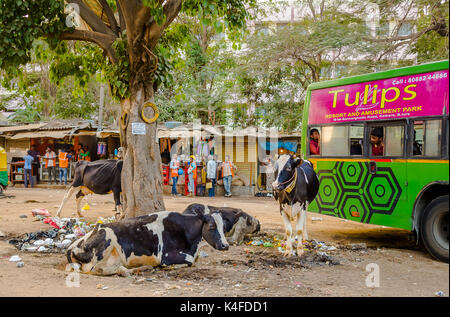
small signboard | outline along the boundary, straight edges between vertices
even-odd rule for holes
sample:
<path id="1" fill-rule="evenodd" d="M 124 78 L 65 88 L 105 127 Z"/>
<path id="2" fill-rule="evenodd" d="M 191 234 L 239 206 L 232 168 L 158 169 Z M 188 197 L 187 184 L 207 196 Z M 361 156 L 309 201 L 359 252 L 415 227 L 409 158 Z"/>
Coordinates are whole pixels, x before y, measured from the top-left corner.
<path id="1" fill-rule="evenodd" d="M 146 124 L 144 123 L 132 123 L 132 134 L 135 135 L 145 135 L 146 133 Z"/>

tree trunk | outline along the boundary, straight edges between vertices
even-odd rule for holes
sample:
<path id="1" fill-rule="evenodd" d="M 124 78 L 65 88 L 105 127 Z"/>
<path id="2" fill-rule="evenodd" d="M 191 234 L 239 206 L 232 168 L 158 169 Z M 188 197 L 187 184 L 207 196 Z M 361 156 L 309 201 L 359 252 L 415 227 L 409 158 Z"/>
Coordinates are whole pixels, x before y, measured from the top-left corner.
<path id="1" fill-rule="evenodd" d="M 136 88 L 130 87 L 132 93 L 130 98 L 121 101 L 122 111 L 122 117 L 126 112 L 129 116 L 125 126 L 121 124 L 122 145 L 125 149 L 124 161 L 121 178 L 122 184 L 123 209 L 125 218 L 135 217 L 163 210 L 165 210 L 163 199 L 161 163 L 161 159 L 157 144 L 157 129 L 156 122 L 149 124 L 144 122 L 141 116 L 142 105 L 147 101 L 153 101 L 153 89 L 151 84 L 144 87 L 141 85 Z M 145 123 L 145 135 L 137 135 L 132 133 L 132 123 Z"/>

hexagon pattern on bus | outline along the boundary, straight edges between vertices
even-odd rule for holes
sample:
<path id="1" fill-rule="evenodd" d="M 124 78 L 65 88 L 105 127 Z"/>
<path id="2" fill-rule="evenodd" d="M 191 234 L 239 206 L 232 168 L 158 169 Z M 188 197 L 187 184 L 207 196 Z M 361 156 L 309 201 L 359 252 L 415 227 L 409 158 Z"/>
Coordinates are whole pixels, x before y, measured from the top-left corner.
<path id="1" fill-rule="evenodd" d="M 340 217 L 338 208 L 339 202 L 343 193 L 343 189 L 340 185 L 333 171 L 337 172 L 334 168 L 333 170 L 320 170 L 318 174 L 319 182 L 319 190 L 316 199 L 319 207 L 320 213 L 322 213 Z"/>
<path id="2" fill-rule="evenodd" d="M 399 198 L 401 196 L 402 190 L 391 168 L 380 167 L 375 175 L 370 175 L 370 178 L 365 189 L 365 195 L 368 200 L 370 208 L 373 212 L 371 213 L 388 214 L 392 214 Z"/>
<path id="3" fill-rule="evenodd" d="M 344 162 L 336 162 L 332 170 L 319 170 L 318 174 L 320 186 L 316 200 L 320 213 L 331 215 L 351 220 L 365 223 L 369 223 L 372 215 L 376 213 L 383 214 L 392 214 L 402 191 L 394 174 L 390 168 L 384 167 L 380 167 L 375 174 L 369 174 L 369 164 L 366 162 L 355 162 L 348 161 Z"/>

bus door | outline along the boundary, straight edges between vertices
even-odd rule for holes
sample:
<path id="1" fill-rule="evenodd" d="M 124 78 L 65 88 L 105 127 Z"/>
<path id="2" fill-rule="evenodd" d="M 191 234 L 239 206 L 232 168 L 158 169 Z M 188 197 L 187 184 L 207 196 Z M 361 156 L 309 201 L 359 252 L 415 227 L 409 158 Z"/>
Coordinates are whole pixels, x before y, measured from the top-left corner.
<path id="1" fill-rule="evenodd" d="M 407 147 L 407 124 L 406 120 L 400 120 L 398 121 L 389 121 L 369 123 L 366 130 L 366 150 L 368 154 L 369 160 L 368 164 L 369 176 L 365 185 L 365 197 L 370 209 L 370 219 L 366 222 L 371 223 L 397 227 L 405 227 L 404 220 L 409 221 L 409 217 L 404 217 L 403 213 L 411 212 L 405 208 L 408 199 L 407 190 L 408 185 L 406 153 Z"/>

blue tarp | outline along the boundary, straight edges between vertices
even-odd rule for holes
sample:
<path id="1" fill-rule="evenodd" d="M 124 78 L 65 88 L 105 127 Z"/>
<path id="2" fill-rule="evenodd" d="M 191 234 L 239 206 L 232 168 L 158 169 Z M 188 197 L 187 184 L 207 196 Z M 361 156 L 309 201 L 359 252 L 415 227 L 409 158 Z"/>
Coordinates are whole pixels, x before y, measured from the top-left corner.
<path id="1" fill-rule="evenodd" d="M 263 149 L 267 151 L 271 151 L 276 150 L 280 148 L 284 148 L 292 152 L 297 152 L 297 146 L 298 146 L 297 142 L 293 141 L 284 141 L 280 140 L 272 142 L 263 140 L 258 140 L 259 142 L 259 146 Z"/>

